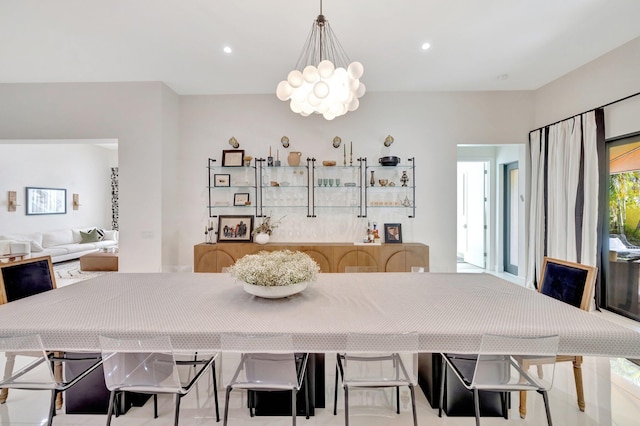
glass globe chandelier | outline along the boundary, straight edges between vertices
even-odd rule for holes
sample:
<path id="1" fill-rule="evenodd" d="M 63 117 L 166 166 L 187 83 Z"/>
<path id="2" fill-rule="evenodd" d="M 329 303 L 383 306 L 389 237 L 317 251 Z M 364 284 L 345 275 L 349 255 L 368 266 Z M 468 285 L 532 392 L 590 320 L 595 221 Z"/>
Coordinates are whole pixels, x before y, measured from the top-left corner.
<path id="1" fill-rule="evenodd" d="M 287 79 L 280 82 L 277 87 L 276 94 L 281 101 L 290 101 L 291 111 L 307 117 L 313 113 L 322 114 L 325 119 L 330 120 L 355 110 L 359 107 L 359 98 L 363 96 L 366 90 L 365 86 L 360 80 L 365 70 L 360 62 L 350 62 L 327 20 L 322 13 L 322 0 L 320 0 L 320 14 L 314 22 L 295 69 L 289 72 Z"/>

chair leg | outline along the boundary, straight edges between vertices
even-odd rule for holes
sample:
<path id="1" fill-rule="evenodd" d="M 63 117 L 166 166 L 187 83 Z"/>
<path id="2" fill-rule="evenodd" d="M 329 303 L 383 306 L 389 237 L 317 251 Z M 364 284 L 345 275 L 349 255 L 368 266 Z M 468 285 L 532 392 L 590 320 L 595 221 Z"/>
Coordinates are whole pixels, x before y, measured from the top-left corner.
<path id="1" fill-rule="evenodd" d="M 174 426 L 178 426 L 179 416 L 180 409 L 181 395 L 177 394 L 175 395 L 176 401 L 175 411 L 174 422 Z"/>
<path id="2" fill-rule="evenodd" d="M 115 398 L 116 392 L 115 390 L 112 390 L 110 394 L 109 404 L 107 416 L 107 421 L 106 426 L 110 426 L 113 413 L 114 409 Z"/>
<path id="3" fill-rule="evenodd" d="M 223 426 L 227 426 L 228 417 L 228 413 L 230 394 L 232 389 L 231 386 L 227 386 L 226 393 L 225 404 L 225 408 L 223 418 Z"/>
<path id="4" fill-rule="evenodd" d="M 338 388 L 338 367 L 336 364 L 335 375 L 335 380 L 334 399 L 334 405 L 333 414 L 336 415 L 337 415 L 337 408 Z"/>
<path id="5" fill-rule="evenodd" d="M 213 382 L 214 394 L 215 411 L 216 417 L 216 422 L 219 422 L 220 420 L 218 400 L 217 379 L 216 374 L 215 363 L 215 359 L 212 365 Z"/>
<path id="6" fill-rule="evenodd" d="M 417 419 L 417 414 L 415 398 L 415 390 L 413 384 L 409 386 L 411 396 L 412 406 L 412 410 L 413 416 L 414 426 L 418 426 Z"/>
<path id="7" fill-rule="evenodd" d="M 54 364 L 54 374 L 55 380 L 59 383 L 63 383 L 63 363 L 57 360 Z M 62 409 L 63 403 L 63 393 L 59 392 L 56 399 L 55 406 L 57 410 Z M 61 357 L 61 353 L 56 352 L 54 356 Z"/>
<path id="8" fill-rule="evenodd" d="M 396 388 L 396 409 L 397 409 L 396 413 L 399 414 L 400 414 L 400 389 L 398 385 Z"/>
<path id="9" fill-rule="evenodd" d="M 292 426 L 296 426 L 297 403 L 296 398 L 297 390 L 293 389 L 291 393 L 292 395 Z"/>
<path id="10" fill-rule="evenodd" d="M 349 426 L 349 418 L 348 391 L 348 387 L 346 386 L 344 386 L 344 391 L 345 411 L 345 426 Z"/>
<path id="11" fill-rule="evenodd" d="M 309 419 L 310 415 L 309 414 L 309 387 L 308 374 L 308 370 L 305 370 L 304 378 L 305 396 L 305 409 L 306 419 Z"/>
<path id="12" fill-rule="evenodd" d="M 443 406 L 444 402 L 444 393 L 446 373 L 446 362 L 444 356 L 445 355 L 441 355 L 442 358 L 441 363 L 441 368 L 440 375 L 441 373 L 440 382 L 439 407 L 438 412 L 438 417 L 442 417 Z"/>
<path id="13" fill-rule="evenodd" d="M 3 377 L 6 378 L 10 377 L 13 373 L 14 366 L 15 362 L 15 354 L 7 352 L 6 355 L 6 361 L 4 375 Z M 0 390 L 0 404 L 4 404 L 8 398 L 9 388 L 4 388 Z"/>
<path id="14" fill-rule="evenodd" d="M 582 361 L 582 357 L 576 357 L 573 362 L 573 369 L 576 389 L 577 395 L 577 401 L 580 412 L 585 412 L 585 404 L 583 386 L 582 371 L 581 367 Z"/>
<path id="15" fill-rule="evenodd" d="M 547 418 L 548 426 L 552 426 L 552 422 L 549 404 L 548 395 L 546 391 L 537 391 L 542 394 L 545 406 L 546 414 Z"/>
<path id="16" fill-rule="evenodd" d="M 47 426 L 51 426 L 52 424 L 53 418 L 55 414 L 55 409 L 56 411 L 55 404 L 57 395 L 59 392 L 55 390 L 52 390 L 49 413 L 48 418 Z"/>
<path id="17" fill-rule="evenodd" d="M 475 414 L 476 422 L 476 426 L 480 426 L 480 418 L 479 397 L 479 393 L 478 389 L 473 388 L 473 397 Z"/>
<path id="18" fill-rule="evenodd" d="M 158 398 L 157 394 L 155 394 L 153 395 L 154 405 L 154 418 L 158 418 L 158 404 L 157 402 Z"/>
<path id="19" fill-rule="evenodd" d="M 520 399 L 519 406 L 519 411 L 521 419 L 525 419 L 526 415 L 526 411 L 527 392 L 525 391 L 520 391 L 519 394 L 519 401 Z"/>

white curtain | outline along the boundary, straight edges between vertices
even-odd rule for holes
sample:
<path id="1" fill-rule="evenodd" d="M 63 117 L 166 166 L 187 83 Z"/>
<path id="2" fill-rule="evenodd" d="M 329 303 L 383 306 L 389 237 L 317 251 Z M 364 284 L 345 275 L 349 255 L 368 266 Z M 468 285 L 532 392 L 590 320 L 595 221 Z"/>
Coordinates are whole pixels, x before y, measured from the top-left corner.
<path id="1" fill-rule="evenodd" d="M 539 274 L 544 255 L 552 257 L 597 266 L 598 178 L 597 130 L 595 112 L 592 111 L 530 133 L 529 147 L 531 168 L 529 215 L 529 230 L 526 284 L 533 288 Z"/>

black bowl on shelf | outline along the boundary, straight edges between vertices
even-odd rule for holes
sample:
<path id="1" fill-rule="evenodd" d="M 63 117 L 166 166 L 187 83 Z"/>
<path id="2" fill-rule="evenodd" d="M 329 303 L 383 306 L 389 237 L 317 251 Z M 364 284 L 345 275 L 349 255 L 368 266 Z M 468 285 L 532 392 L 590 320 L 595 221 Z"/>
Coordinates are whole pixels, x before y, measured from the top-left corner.
<path id="1" fill-rule="evenodd" d="M 379 158 L 379 163 L 383 166 L 395 166 L 400 162 L 400 158 L 396 156 L 387 156 Z"/>

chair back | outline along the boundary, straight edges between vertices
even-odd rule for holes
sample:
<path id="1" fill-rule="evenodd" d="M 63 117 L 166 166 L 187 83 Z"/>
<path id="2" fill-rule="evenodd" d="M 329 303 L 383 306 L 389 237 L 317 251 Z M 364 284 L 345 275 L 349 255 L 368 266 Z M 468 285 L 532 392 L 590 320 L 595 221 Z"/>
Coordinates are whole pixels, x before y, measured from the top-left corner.
<path id="1" fill-rule="evenodd" d="M 346 351 L 344 358 L 344 381 L 349 382 L 358 381 L 362 382 L 371 381 L 382 381 L 399 380 L 416 385 L 418 376 L 418 333 L 412 332 L 410 333 L 351 333 L 347 336 Z M 374 368 L 372 362 L 377 364 Z"/>
<path id="2" fill-rule="evenodd" d="M 541 293 L 559 300 L 581 309 L 588 311 L 594 294 L 594 288 L 596 277 L 597 268 L 595 267 L 553 258 L 545 257 L 543 263 L 540 282 L 538 288 Z"/>
<path id="3" fill-rule="evenodd" d="M 534 337 L 506 336 L 485 334 L 482 338 L 471 385 L 479 389 L 486 388 L 510 390 L 549 390 L 553 383 L 559 339 L 557 335 L 550 336 Z M 522 367 L 527 358 L 536 358 L 536 365 L 543 369 L 543 374 L 531 374 Z"/>
<path id="4" fill-rule="evenodd" d="M 40 335 L 30 335 L 6 337 L 0 337 L 0 371 L 6 371 L 6 363 L 13 358 L 18 370 L 14 370 L 13 366 L 9 369 L 10 373 L 3 378 L 0 377 L 0 388 L 39 389 L 54 389 L 56 385 L 52 364 L 49 360 L 45 351 Z"/>
<path id="5" fill-rule="evenodd" d="M 56 287 L 55 277 L 50 256 L 44 256 L 7 263 L 0 263 L 0 304 L 7 303 L 57 288 Z"/>
<path id="6" fill-rule="evenodd" d="M 241 366 L 227 383 L 232 382 L 236 386 L 256 387 L 283 386 L 298 386 L 299 383 L 293 346 L 293 340 L 291 334 L 265 335 L 256 335 L 240 333 L 223 333 L 221 337 L 221 351 L 226 354 L 233 353 L 240 354 L 241 360 Z"/>
<path id="7" fill-rule="evenodd" d="M 140 392 L 162 390 L 166 392 L 179 392 L 182 388 L 180 379 L 175 360 L 173 348 L 169 336 L 163 336 L 144 339 L 121 339 L 99 336 L 102 355 L 105 381 L 108 390 L 136 390 Z"/>

